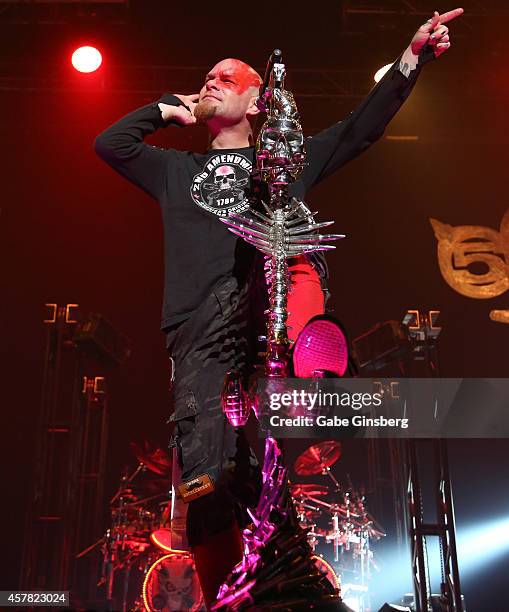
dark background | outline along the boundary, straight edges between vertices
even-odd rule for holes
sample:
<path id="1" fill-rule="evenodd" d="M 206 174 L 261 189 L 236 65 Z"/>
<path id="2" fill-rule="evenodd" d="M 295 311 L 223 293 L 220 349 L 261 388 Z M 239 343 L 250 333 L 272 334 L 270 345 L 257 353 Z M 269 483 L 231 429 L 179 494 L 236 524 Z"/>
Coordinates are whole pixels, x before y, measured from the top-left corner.
<path id="1" fill-rule="evenodd" d="M 385 2 L 373 14 L 355 14 L 346 10 L 367 4 L 359 2 L 282 3 L 265 8 L 229 2 L 187 4 L 137 0 L 117 14 L 112 6 L 78 15 L 67 7 L 53 13 L 54 24 L 41 7 L 0 7 L 0 140 L 2 145 L 3 193 L 0 216 L 1 261 L 3 265 L 2 368 L 2 445 L 5 456 L 4 465 L 2 589 L 17 586 L 23 534 L 23 518 L 29 496 L 45 341 L 44 303 L 79 303 L 83 312 L 101 312 L 133 341 L 133 355 L 110 379 L 111 428 L 108 459 L 108 490 L 112 492 L 123 465 L 134 464 L 127 442 L 145 437 L 164 447 L 169 433 L 163 424 L 170 411 L 167 364 L 159 323 L 162 289 L 162 233 L 158 205 L 103 165 L 92 151 L 93 139 L 102 129 L 128 111 L 158 98 L 163 91 L 198 92 L 207 69 L 224 57 L 240 57 L 262 72 L 271 49 L 282 47 L 289 74 L 288 87 L 295 92 L 306 134 L 312 134 L 347 115 L 370 89 L 374 72 L 403 52 L 416 28 L 435 10 L 455 8 L 450 2 Z M 497 229 L 509 203 L 507 193 L 509 80 L 507 74 L 509 16 L 505 2 L 465 2 L 466 15 L 450 24 L 453 47 L 437 61 L 425 67 L 413 93 L 378 145 L 317 188 L 307 200 L 322 219 L 335 218 L 335 230 L 348 235 L 328 258 L 336 312 L 353 338 L 380 320 L 401 319 L 407 308 L 441 309 L 441 364 L 443 376 L 506 377 L 509 357 L 509 326 L 489 321 L 489 310 L 507 307 L 508 295 L 488 300 L 466 299 L 447 285 L 439 270 L 430 216 L 452 225 L 482 225 Z M 458 528 L 509 516 L 509 481 L 506 440 L 454 441 L 451 454 Z M 464 585 L 469 610 L 503 610 L 508 558 L 507 553 Z M 96 75 L 76 75 L 69 66 L 70 52 L 81 43 L 97 44 L 103 51 L 104 65 Z M 204 149 L 207 135 L 199 128 L 170 129 L 157 136 L 152 142 L 183 149 Z M 340 480 L 348 472 L 359 482 L 366 478 L 366 451 L 362 443 L 349 442 L 336 469 Z M 308 444 L 289 446 L 290 459 Z M 416 140 L 389 140 L 387 136 L 417 136 Z"/>

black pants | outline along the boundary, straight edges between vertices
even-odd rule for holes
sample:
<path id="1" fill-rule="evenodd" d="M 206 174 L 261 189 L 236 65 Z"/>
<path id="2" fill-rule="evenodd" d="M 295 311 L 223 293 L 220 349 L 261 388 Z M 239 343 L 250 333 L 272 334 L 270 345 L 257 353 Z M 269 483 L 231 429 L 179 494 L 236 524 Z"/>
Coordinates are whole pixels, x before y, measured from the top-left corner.
<path id="1" fill-rule="evenodd" d="M 231 369 L 242 371 L 247 376 L 252 365 L 256 349 L 255 343 L 256 327 L 254 285 L 248 282 L 239 288 L 236 279 L 232 277 L 220 282 L 202 304 L 186 321 L 167 333 L 167 347 L 175 365 L 173 392 L 175 411 L 171 418 L 176 425 L 170 446 L 176 446 L 182 474 L 182 481 L 186 481 L 205 473 L 214 481 L 215 490 L 189 503 L 187 515 L 187 537 L 191 546 L 203 543 L 207 536 L 216 534 L 229 528 L 237 521 L 241 526 L 246 523 L 245 507 L 257 505 L 261 482 L 260 468 L 242 429 L 234 429 L 223 414 L 221 406 L 221 392 L 226 372 Z"/>

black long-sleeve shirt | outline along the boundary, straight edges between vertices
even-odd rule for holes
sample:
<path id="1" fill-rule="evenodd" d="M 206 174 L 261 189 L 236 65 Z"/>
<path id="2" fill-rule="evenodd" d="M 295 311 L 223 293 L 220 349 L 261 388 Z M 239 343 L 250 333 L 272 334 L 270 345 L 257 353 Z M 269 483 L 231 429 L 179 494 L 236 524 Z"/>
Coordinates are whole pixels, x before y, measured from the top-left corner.
<path id="1" fill-rule="evenodd" d="M 214 149 L 202 154 L 155 147 L 143 142 L 147 136 L 172 123 L 163 121 L 158 103 L 181 105 L 181 100 L 166 93 L 160 100 L 133 111 L 108 128 L 96 138 L 95 149 L 98 155 L 118 172 L 156 199 L 160 204 L 164 227 L 165 269 L 165 283 L 162 319 L 162 329 L 185 320 L 223 278 L 233 275 L 242 283 L 254 257 L 254 249 L 229 231 L 218 219 L 232 212 L 243 212 L 249 209 L 250 177 L 254 162 L 254 148 Z M 387 125 L 411 92 L 420 71 L 419 66 L 406 77 L 401 71 L 399 58 L 384 77 L 371 91 L 358 108 L 341 121 L 306 140 L 308 164 L 297 182 L 291 186 L 291 194 L 302 200 L 307 191 L 361 153 L 382 136 Z"/>

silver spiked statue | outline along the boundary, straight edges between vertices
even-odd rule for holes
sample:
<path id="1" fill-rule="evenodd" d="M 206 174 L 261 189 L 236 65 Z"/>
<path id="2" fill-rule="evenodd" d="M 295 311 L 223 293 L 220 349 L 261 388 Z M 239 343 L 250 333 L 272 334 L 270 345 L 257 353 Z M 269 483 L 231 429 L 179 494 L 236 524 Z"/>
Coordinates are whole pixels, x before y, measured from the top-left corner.
<path id="1" fill-rule="evenodd" d="M 262 201 L 264 211 L 250 210 L 251 216 L 231 215 L 221 221 L 228 225 L 228 229 L 262 252 L 266 256 L 265 273 L 268 287 L 269 307 L 267 311 L 267 347 L 264 370 L 270 384 L 278 386 L 288 374 L 289 351 L 290 345 L 287 332 L 287 300 L 290 283 L 287 259 L 315 251 L 335 249 L 328 243 L 345 236 L 336 234 L 323 234 L 319 231 L 330 225 L 331 221 L 317 223 L 305 203 L 289 196 L 289 186 L 299 179 L 306 164 L 305 142 L 294 96 L 284 88 L 285 70 L 280 51 L 276 49 L 270 58 L 257 102 L 258 108 L 268 114 L 256 142 L 256 163 L 258 174 L 268 187 L 268 202 Z M 252 526 L 244 531 L 244 559 L 234 569 L 220 589 L 213 610 L 273 609 L 308 610 L 310 606 L 322 610 L 342 610 L 339 595 L 315 565 L 305 531 L 300 527 L 289 492 L 287 472 L 279 442 L 268 434 L 266 438 L 262 490 L 257 508 L 251 513 Z M 251 405 L 258 406 L 257 397 L 251 397 L 244 391 L 236 373 L 227 374 L 222 395 L 223 410 L 234 427 L 246 425 Z"/>
<path id="2" fill-rule="evenodd" d="M 253 217 L 234 215 L 220 220 L 229 226 L 229 230 L 260 250 L 268 259 L 265 269 L 269 296 L 269 307 L 267 323 L 267 345 L 266 376 L 287 376 L 287 349 L 289 343 L 287 333 L 287 298 L 290 281 L 287 262 L 288 258 L 320 250 L 332 250 L 336 247 L 327 243 L 345 237 L 339 234 L 320 234 L 320 230 L 335 222 L 331 221 L 316 223 L 314 218 L 317 213 L 311 213 L 305 203 L 289 196 L 289 185 L 299 179 L 306 164 L 306 148 L 299 115 L 293 94 L 284 88 L 286 69 L 281 60 L 281 52 L 277 50 L 272 54 L 257 103 L 260 110 L 268 114 L 258 136 L 256 146 L 256 165 L 260 178 L 268 185 L 269 203 L 262 202 L 266 214 L 255 210 L 250 211 Z"/>
<path id="3" fill-rule="evenodd" d="M 267 256 L 265 271 L 269 295 L 269 307 L 267 323 L 267 351 L 266 372 L 267 376 L 287 376 L 287 365 L 286 350 L 288 346 L 287 325 L 287 299 L 290 280 L 287 262 L 288 258 L 319 250 L 333 250 L 336 246 L 324 244 L 345 236 L 336 234 L 320 234 L 319 230 L 335 222 L 331 221 L 317 223 L 313 220 L 316 213 L 311 213 L 304 203 L 294 197 L 281 206 L 283 189 L 277 189 L 271 203 L 280 205 L 270 207 L 263 203 L 267 215 L 252 210 L 257 220 L 234 214 L 222 221 L 228 225 L 231 232 L 241 237 Z"/>

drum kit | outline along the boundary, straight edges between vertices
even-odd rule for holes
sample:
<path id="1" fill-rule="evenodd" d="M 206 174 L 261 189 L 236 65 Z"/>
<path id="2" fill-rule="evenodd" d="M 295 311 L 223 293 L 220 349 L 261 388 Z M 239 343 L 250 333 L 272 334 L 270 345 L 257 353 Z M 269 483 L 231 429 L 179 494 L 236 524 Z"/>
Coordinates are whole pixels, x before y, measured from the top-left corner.
<path id="1" fill-rule="evenodd" d="M 110 526 L 101 540 L 81 553 L 81 557 L 100 543 L 102 556 L 102 570 L 98 586 L 105 589 L 105 599 L 117 609 L 124 611 L 186 610 L 190 612 L 205 610 L 203 599 L 192 556 L 189 551 L 172 549 L 171 514 L 171 461 L 166 452 L 158 448 L 153 449 L 146 442 L 142 445 L 130 443 L 138 464 L 132 473 L 123 475 L 117 491 L 110 501 Z M 356 612 L 365 612 L 370 574 L 376 566 L 370 544 L 386 534 L 366 509 L 364 495 L 350 485 L 343 488 L 330 469 L 341 458 L 341 444 L 336 441 L 325 441 L 307 448 L 297 459 L 294 466 L 296 474 L 303 477 L 323 475 L 327 477 L 331 484 L 292 483 L 290 489 L 301 525 L 307 532 L 308 541 L 314 553 L 314 561 L 345 599 L 354 592 L 360 604 Z"/>
<path id="2" fill-rule="evenodd" d="M 192 556 L 188 551 L 173 549 L 170 526 L 171 500 L 171 462 L 166 452 L 159 448 L 151 449 L 147 443 L 140 445 L 131 443 L 131 448 L 138 462 L 138 466 L 132 474 L 124 474 L 117 491 L 110 501 L 110 527 L 101 540 L 102 570 L 98 586 L 105 588 L 105 598 L 112 605 L 112 609 L 142 611 L 171 611 L 184 610 L 194 612 L 205 609 L 202 595 Z"/>
<path id="3" fill-rule="evenodd" d="M 381 527 L 367 510 L 364 494 L 353 487 L 350 481 L 346 488 L 340 484 L 330 469 L 341 458 L 341 443 L 331 439 L 309 447 L 296 460 L 294 470 L 299 477 L 323 475 L 328 478 L 331 484 L 295 483 L 291 484 L 291 492 L 302 527 L 308 531 L 308 541 L 315 554 L 323 559 L 338 578 L 338 584 L 343 600 L 354 592 L 359 612 L 363 612 L 368 606 L 368 589 L 372 570 L 377 568 L 371 544 L 386 535 Z"/>

